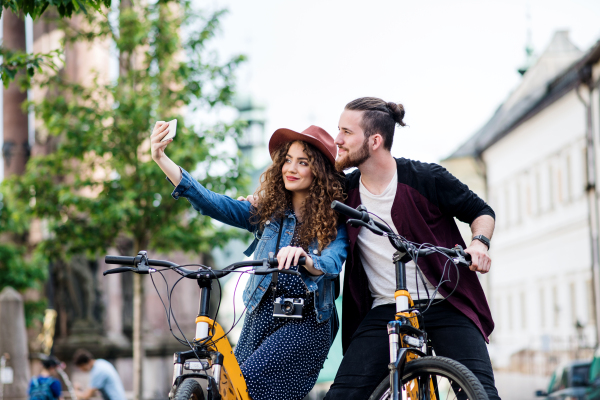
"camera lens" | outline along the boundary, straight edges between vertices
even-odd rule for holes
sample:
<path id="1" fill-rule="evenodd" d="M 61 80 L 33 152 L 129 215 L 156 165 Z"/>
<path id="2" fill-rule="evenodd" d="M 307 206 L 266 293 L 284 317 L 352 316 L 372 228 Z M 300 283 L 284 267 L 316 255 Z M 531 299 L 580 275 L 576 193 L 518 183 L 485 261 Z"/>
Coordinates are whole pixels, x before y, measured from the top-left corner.
<path id="1" fill-rule="evenodd" d="M 292 301 L 287 300 L 289 301 L 285 301 L 281 306 L 281 310 L 287 315 L 289 315 L 293 314 L 294 308 Z"/>

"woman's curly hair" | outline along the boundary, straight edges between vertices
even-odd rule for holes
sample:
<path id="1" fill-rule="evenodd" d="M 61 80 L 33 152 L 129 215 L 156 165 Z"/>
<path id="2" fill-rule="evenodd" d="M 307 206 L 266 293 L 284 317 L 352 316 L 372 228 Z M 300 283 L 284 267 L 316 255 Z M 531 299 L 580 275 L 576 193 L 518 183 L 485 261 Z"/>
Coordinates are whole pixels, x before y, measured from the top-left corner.
<path id="1" fill-rule="evenodd" d="M 333 200 L 344 201 L 345 197 L 343 190 L 343 176 L 336 172 L 334 167 L 316 147 L 304 141 L 296 141 L 301 144 L 309 160 L 309 165 L 314 177 L 302 210 L 303 222 L 300 228 L 299 236 L 301 246 L 306 249 L 311 242 L 316 238 L 318 242 L 318 249 L 322 250 L 337 237 L 338 214 L 330 207 Z M 286 210 L 292 207 L 292 193 L 285 188 L 282 171 L 289 148 L 294 142 L 288 142 L 272 153 L 273 163 L 261 176 L 260 185 L 255 194 L 259 199 L 251 221 L 262 229 L 268 220 L 283 218 Z"/>

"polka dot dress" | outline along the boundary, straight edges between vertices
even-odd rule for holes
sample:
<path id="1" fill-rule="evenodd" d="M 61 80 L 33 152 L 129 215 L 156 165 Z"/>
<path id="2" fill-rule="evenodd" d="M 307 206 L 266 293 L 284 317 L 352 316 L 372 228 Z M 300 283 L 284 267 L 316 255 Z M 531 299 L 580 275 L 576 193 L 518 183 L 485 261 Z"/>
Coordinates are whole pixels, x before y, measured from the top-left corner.
<path id="1" fill-rule="evenodd" d="M 300 297 L 304 299 L 303 319 L 273 318 L 273 306 L 274 294 L 271 287 L 264 294 L 257 308 L 247 315 L 235 353 L 245 378 L 251 398 L 255 400 L 302 400 L 313 387 L 329 351 L 331 334 L 330 320 L 319 324 L 316 318 L 313 293 L 307 295 L 305 286 L 300 276 L 279 274 L 276 297 Z M 298 246 L 299 241 L 297 236 L 299 225 L 298 223 L 290 246 Z"/>

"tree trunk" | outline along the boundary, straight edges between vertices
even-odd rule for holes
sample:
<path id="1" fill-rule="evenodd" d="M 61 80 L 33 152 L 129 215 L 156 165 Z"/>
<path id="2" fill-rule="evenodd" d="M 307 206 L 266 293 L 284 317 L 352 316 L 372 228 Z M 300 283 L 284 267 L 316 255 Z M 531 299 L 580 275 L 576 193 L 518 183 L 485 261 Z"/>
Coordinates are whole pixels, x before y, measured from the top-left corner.
<path id="1" fill-rule="evenodd" d="M 4 162 L 4 177 L 8 177 L 15 174 L 21 175 L 25 170 L 25 166 L 30 154 L 28 135 L 28 116 L 21 108 L 23 102 L 27 100 L 27 93 L 20 90 L 15 80 L 3 92 L 3 134 L 4 140 L 2 149 Z M 25 22 L 22 15 L 16 15 L 8 9 L 3 11 L 3 32 L 2 45 L 8 49 L 26 52 Z"/>

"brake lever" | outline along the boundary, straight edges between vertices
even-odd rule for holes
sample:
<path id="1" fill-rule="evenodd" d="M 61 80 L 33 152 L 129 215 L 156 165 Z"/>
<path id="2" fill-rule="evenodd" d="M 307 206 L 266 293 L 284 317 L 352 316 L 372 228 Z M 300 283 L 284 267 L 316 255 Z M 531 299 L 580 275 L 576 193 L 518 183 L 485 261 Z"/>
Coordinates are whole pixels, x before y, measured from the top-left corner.
<path id="1" fill-rule="evenodd" d="M 371 219 L 368 224 L 367 223 L 361 220 L 355 219 L 350 219 L 346 222 L 353 227 L 364 227 L 370 230 L 375 234 L 380 236 L 384 236 L 384 232 L 376 226 L 373 223 Z"/>
<path id="2" fill-rule="evenodd" d="M 103 276 L 105 276 L 109 274 L 121 273 L 124 272 L 135 271 L 135 268 L 131 267 L 119 267 L 117 268 L 111 269 L 103 272 Z"/>
<path id="3" fill-rule="evenodd" d="M 471 266 L 472 263 L 470 254 L 464 252 L 464 251 L 462 247 L 463 246 L 457 245 L 452 249 L 455 250 L 456 256 L 452 259 L 455 264 L 461 266 L 467 267 L 467 268 Z"/>

